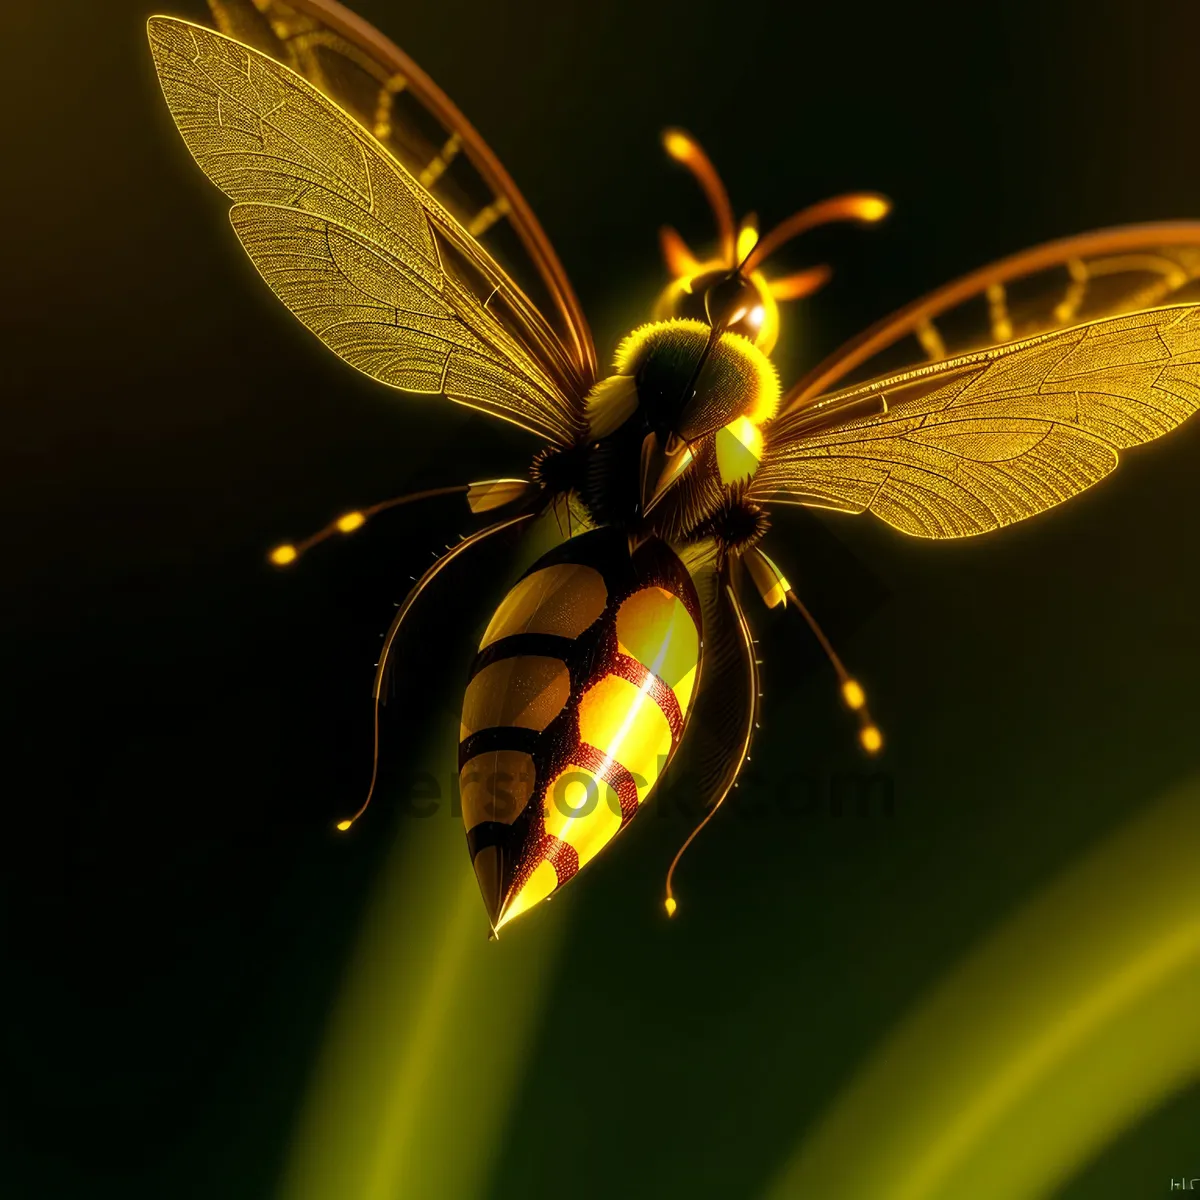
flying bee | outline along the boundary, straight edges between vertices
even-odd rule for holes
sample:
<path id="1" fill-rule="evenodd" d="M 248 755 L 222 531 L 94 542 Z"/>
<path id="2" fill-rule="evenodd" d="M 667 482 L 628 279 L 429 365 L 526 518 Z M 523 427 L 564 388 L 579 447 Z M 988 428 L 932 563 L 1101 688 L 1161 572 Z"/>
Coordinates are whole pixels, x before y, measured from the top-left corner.
<path id="1" fill-rule="evenodd" d="M 694 139 L 676 129 L 665 136 L 666 151 L 691 171 L 709 199 L 719 236 L 715 257 L 698 258 L 672 229 L 661 234 L 671 280 L 648 323 L 628 334 L 603 373 L 579 305 L 554 250 L 504 168 L 446 96 L 397 47 L 332 0 L 209 0 L 220 32 L 170 17 L 150 18 L 149 39 L 165 98 L 189 151 L 232 201 L 231 224 L 260 274 L 298 319 L 350 365 L 391 388 L 443 397 L 519 426 L 543 442 L 524 476 L 453 485 L 349 513 L 304 542 L 277 547 L 270 557 L 281 567 L 327 536 L 354 531 L 377 510 L 435 495 L 459 493 L 487 521 L 434 563 L 402 603 L 385 640 L 374 683 L 377 767 L 381 692 L 395 640 L 439 574 L 490 541 L 560 507 L 580 529 L 536 562 L 505 596 L 485 630 L 465 691 L 460 732 L 460 784 L 467 841 L 493 932 L 554 893 L 639 813 L 689 726 L 700 730 L 695 760 L 705 816 L 684 847 L 727 798 L 749 753 L 760 700 L 756 648 L 743 601 L 755 591 L 767 606 L 794 605 L 828 653 L 868 754 L 883 745 L 860 684 L 850 676 L 764 544 L 775 505 L 794 504 L 876 516 L 906 534 L 936 539 L 980 535 L 1042 512 L 1091 486 L 1115 467 L 1119 450 L 1163 435 L 1200 404 L 1200 307 L 1188 301 L 1200 270 L 1200 222 L 1134 226 L 1066 239 L 998 262 L 901 309 L 783 388 L 769 355 L 779 333 L 779 303 L 814 293 L 830 275 L 824 265 L 776 277 L 766 263 L 786 241 L 828 220 L 879 221 L 889 203 L 865 192 L 807 207 L 761 238 L 752 220 L 737 223 L 718 175 Z"/>

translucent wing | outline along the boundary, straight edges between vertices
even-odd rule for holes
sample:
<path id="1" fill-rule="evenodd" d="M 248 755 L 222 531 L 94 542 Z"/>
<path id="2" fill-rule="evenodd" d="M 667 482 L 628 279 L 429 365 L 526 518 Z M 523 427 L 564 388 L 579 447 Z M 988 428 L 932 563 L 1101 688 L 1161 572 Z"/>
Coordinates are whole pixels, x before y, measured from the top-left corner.
<path id="1" fill-rule="evenodd" d="M 1102 318 L 1200 298 L 1200 222 L 1172 222 L 1119 227 L 1055 241 L 1006 258 L 952 282 L 888 316 L 834 352 L 795 384 L 781 402 L 782 413 L 799 408 L 836 386 L 892 373 L 922 362 L 931 362 Z"/>
<path id="2" fill-rule="evenodd" d="M 447 211 L 351 118 L 293 71 L 219 33 L 177 19 L 154 17 L 148 27 L 153 55 L 167 103 L 189 149 L 209 177 L 235 202 L 232 223 L 257 268 L 296 316 L 351 365 L 384 383 L 407 390 L 439 394 L 510 421 L 562 445 L 575 441 L 581 427 L 578 375 L 552 331 L 531 304 Z"/>
<path id="3" fill-rule="evenodd" d="M 1184 421 L 1200 404 L 1200 307 L 1185 305 L 1121 316 L 968 355 L 842 391 L 777 418 L 767 429 L 767 451 L 750 490 L 756 500 L 810 504 L 853 512 L 872 512 L 905 533 L 929 537 L 960 537 L 989 531 L 1043 511 L 1090 487 L 1115 467 L 1121 449 L 1154 439 Z"/>
<path id="4" fill-rule="evenodd" d="M 392 42 L 334 0 L 208 0 L 218 29 L 291 67 L 361 123 L 479 242 L 546 314 L 552 313 L 584 391 L 596 371 L 595 352 L 588 326 L 564 270 L 534 214 L 497 158 L 440 88 Z"/>

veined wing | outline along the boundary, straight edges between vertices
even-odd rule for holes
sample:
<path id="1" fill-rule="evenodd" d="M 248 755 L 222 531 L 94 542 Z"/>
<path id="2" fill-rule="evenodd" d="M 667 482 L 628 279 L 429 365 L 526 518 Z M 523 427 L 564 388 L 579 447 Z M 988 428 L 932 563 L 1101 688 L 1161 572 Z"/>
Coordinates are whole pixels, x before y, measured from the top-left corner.
<path id="1" fill-rule="evenodd" d="M 296 73 L 254 50 L 206 28 L 171 18 L 153 17 L 147 29 L 167 104 L 186 143 L 203 170 L 235 203 L 232 222 L 256 266 L 295 315 L 351 365 L 385 383 L 411 391 L 438 393 L 512 422 L 562 445 L 574 442 L 582 426 L 577 374 L 552 331 L 520 292 L 453 217 L 357 123 Z"/>
<path id="2" fill-rule="evenodd" d="M 590 331 L 563 267 L 537 219 L 499 160 L 454 104 L 421 69 L 390 40 L 334 0 L 208 0 L 219 30 L 291 67 L 363 125 L 482 245 L 542 311 L 555 317 L 555 326 L 579 375 L 578 386 L 585 392 L 596 372 L 596 357 Z"/>
<path id="3" fill-rule="evenodd" d="M 1103 230 L 1054 241 L 1000 260 L 942 287 L 895 312 L 843 345 L 799 380 L 784 397 L 780 412 L 795 411 L 836 386 L 894 373 L 920 363 L 939 360 L 1112 316 L 1200 298 L 1200 221 L 1143 224 Z"/>
<path id="4" fill-rule="evenodd" d="M 1157 438 L 1183 421 L 1200 407 L 1200 306 L 1183 305 L 1116 317 L 954 359 L 839 392 L 776 419 L 766 430 L 767 450 L 749 491 L 756 500 L 807 504 L 876 515 L 907 534 L 941 538 L 983 533 L 1039 513 L 1088 488 L 1115 468 L 1120 450 Z"/>

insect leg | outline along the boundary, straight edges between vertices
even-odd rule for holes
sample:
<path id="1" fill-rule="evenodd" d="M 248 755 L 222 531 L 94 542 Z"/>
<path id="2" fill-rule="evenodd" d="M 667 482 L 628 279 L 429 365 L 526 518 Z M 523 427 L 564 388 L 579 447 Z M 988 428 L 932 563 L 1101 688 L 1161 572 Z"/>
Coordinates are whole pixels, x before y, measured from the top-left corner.
<path id="1" fill-rule="evenodd" d="M 734 787 L 747 757 L 756 723 L 760 696 L 758 667 L 753 636 L 727 570 L 721 574 L 719 592 L 713 602 L 704 606 L 704 641 L 697 706 L 690 722 L 701 725 L 702 740 L 715 752 L 710 769 L 703 772 L 701 787 L 711 798 L 704 815 L 675 856 L 667 872 L 664 903 L 668 916 L 673 916 L 678 908 L 673 889 L 673 875 L 684 853 L 715 814 Z"/>
<path id="2" fill-rule="evenodd" d="M 414 585 L 400 606 L 386 634 L 377 665 L 373 688 L 373 757 L 371 777 L 366 797 L 358 810 L 350 817 L 337 822 L 338 831 L 346 831 L 363 814 L 371 801 L 377 780 L 379 760 L 379 712 L 383 687 L 387 674 L 390 655 L 402 626 L 417 600 L 434 579 L 452 563 L 492 536 L 531 519 L 538 514 L 533 511 L 526 511 L 488 526 L 466 537 L 437 559 Z"/>
<path id="3" fill-rule="evenodd" d="M 865 693 L 860 683 L 850 675 L 822 629 L 808 609 L 798 597 L 778 566 L 756 545 L 746 552 L 744 560 L 747 570 L 768 609 L 791 602 L 807 623 L 837 674 L 843 701 L 859 717 L 859 743 L 868 754 L 876 754 L 882 747 L 882 735 L 871 717 L 867 707 Z"/>
<path id="4" fill-rule="evenodd" d="M 271 563 L 280 567 L 291 565 L 306 551 L 336 534 L 349 534 L 359 529 L 372 517 L 383 511 L 418 501 L 456 494 L 465 493 L 472 512 L 480 513 L 515 502 L 539 490 L 536 485 L 522 479 L 498 479 L 475 483 L 454 485 L 407 494 L 377 503 L 365 509 L 346 512 L 315 533 L 299 542 L 279 544 L 270 551 L 268 558 Z"/>
<path id="5" fill-rule="evenodd" d="M 789 588 L 786 594 L 789 601 L 795 606 L 810 628 L 837 674 L 843 700 L 859 720 L 859 741 L 864 751 L 872 755 L 879 753 L 883 745 L 882 734 L 872 718 L 867 706 L 865 692 L 860 683 L 850 675 L 818 623 L 794 591 Z"/>

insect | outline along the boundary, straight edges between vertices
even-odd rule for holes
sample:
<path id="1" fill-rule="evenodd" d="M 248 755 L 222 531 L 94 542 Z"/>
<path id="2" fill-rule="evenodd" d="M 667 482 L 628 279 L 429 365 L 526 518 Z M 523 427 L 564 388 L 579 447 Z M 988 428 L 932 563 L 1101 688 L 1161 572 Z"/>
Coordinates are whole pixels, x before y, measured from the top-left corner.
<path id="1" fill-rule="evenodd" d="M 607 372 L 600 369 L 588 327 L 557 255 L 507 173 L 453 104 L 397 47 L 332 0 L 209 0 L 220 32 L 174 18 L 152 17 L 147 30 L 165 98 L 186 145 L 208 177 L 232 199 L 231 224 L 260 274 L 299 320 L 350 365 L 396 390 L 440 396 L 517 425 L 542 441 L 525 476 L 446 487 L 423 495 L 460 493 L 486 522 L 433 564 L 398 609 L 374 679 L 377 768 L 380 696 L 389 655 L 417 600 L 450 563 L 553 510 L 580 528 L 521 576 L 488 623 L 465 690 L 458 757 L 467 841 L 493 933 L 552 894 L 610 843 L 642 808 L 688 727 L 701 727 L 694 761 L 706 814 L 685 847 L 727 798 L 748 755 L 759 708 L 758 664 L 744 597 L 797 608 L 828 652 L 867 753 L 883 745 L 859 683 L 850 676 L 765 546 L 772 508 L 785 503 L 873 515 L 907 534 L 935 539 L 980 535 L 1042 512 L 1095 484 L 1115 467 L 1120 450 L 1156 438 L 1189 417 L 1200 402 L 1200 306 L 1187 302 L 1200 271 L 1200 223 L 1139 225 L 1070 238 L 1001 261 L 937 291 L 870 328 L 784 390 L 769 355 L 779 332 L 779 304 L 815 292 L 830 275 L 824 265 L 774 277 L 767 262 L 785 242 L 826 221 L 876 222 L 889 210 L 883 196 L 855 193 L 811 206 L 760 237 L 752 221 L 735 222 L 723 184 L 696 140 L 676 129 L 665 136 L 667 153 L 690 170 L 708 197 L 718 229 L 717 253 L 699 259 L 672 229 L 661 234 L 672 277 L 651 320 L 623 339 Z M 343 517 L 305 542 L 276 547 L 271 559 L 284 566 L 324 537 L 356 529 L 377 510 L 422 498 L 408 495 Z M 666 909 L 673 914 L 676 856 L 667 877 Z"/>

